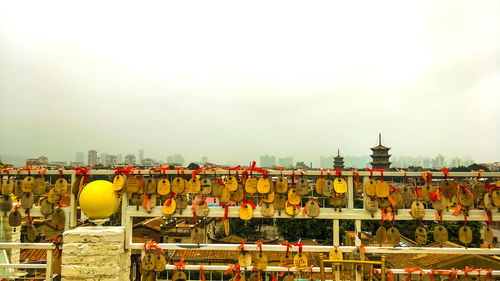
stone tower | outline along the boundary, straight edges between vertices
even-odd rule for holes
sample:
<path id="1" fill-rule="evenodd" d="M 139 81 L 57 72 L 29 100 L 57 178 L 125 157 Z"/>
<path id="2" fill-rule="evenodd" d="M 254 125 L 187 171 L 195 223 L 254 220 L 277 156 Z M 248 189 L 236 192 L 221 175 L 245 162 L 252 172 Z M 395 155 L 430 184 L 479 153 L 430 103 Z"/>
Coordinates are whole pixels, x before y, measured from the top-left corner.
<path id="1" fill-rule="evenodd" d="M 391 155 L 389 154 L 388 153 L 390 149 L 389 147 L 386 147 L 381 144 L 381 135 L 379 132 L 379 145 L 370 149 L 374 152 L 370 155 L 372 158 L 372 162 L 369 163 L 371 164 L 373 169 L 381 169 L 388 170 L 390 167 L 391 163 L 389 159 Z"/>
<path id="2" fill-rule="evenodd" d="M 334 157 L 334 169 L 343 170 L 344 170 L 344 162 L 343 157 L 340 156 L 339 151 L 338 149 L 338 155 Z"/>

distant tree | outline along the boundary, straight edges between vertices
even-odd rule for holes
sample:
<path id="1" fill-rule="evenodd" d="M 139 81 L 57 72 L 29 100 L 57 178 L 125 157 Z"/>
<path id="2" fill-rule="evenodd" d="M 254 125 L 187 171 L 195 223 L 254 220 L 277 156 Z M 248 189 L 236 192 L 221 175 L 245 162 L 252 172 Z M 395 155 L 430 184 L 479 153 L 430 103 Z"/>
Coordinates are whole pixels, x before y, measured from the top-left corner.
<path id="1" fill-rule="evenodd" d="M 188 170 L 196 170 L 200 168 L 201 167 L 197 164 L 192 162 L 193 163 L 190 163 L 187 167 Z"/>
<path id="2" fill-rule="evenodd" d="M 260 225 L 259 220 L 253 219 L 255 220 L 245 221 L 238 218 L 232 218 L 230 221 L 230 233 L 246 239 L 252 235 L 258 232 L 258 226 Z"/>
<path id="3" fill-rule="evenodd" d="M 472 242 L 466 245 L 459 241 L 459 231 L 463 226 L 463 222 L 443 222 L 443 226 L 448 230 L 448 240 L 451 242 L 468 247 L 479 248 L 482 243 L 481 232 L 482 226 L 480 222 L 468 222 L 467 225 L 471 230 L 473 235 Z M 433 235 L 433 228 L 435 227 L 431 226 L 428 232 L 428 239 L 429 243 L 434 242 Z"/>
<path id="4" fill-rule="evenodd" d="M 489 171 L 488 167 L 478 164 L 474 163 L 475 164 L 472 164 L 467 167 L 469 170 L 469 171 L 473 170 L 477 171 L 478 170 L 483 170 L 487 172 Z"/>

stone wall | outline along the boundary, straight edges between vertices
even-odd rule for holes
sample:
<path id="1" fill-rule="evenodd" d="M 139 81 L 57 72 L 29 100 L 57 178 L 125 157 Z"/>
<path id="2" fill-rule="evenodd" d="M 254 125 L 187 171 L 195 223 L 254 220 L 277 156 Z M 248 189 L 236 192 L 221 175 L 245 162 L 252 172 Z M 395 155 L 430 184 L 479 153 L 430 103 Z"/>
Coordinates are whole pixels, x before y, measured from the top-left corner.
<path id="1" fill-rule="evenodd" d="M 129 250 L 125 250 L 124 244 L 125 238 L 125 227 L 79 227 L 72 230 L 65 231 L 63 235 L 62 276 L 62 280 L 72 281 L 79 280 L 98 280 L 102 281 L 111 280 L 129 280 L 130 270 L 130 262 L 131 258 Z"/>

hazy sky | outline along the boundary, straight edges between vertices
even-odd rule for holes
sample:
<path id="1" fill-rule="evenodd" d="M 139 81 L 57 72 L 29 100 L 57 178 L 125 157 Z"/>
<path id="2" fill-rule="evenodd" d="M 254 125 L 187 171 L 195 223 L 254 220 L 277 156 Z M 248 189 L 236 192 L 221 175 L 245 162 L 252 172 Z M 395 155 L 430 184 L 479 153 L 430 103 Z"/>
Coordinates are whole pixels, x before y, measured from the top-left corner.
<path id="1" fill-rule="evenodd" d="M 441 153 L 448 157 L 468 155 L 478 162 L 500 161 L 500 1 L 266 1 L 140 1 L 130 4 L 125 1 L 0 1 L 0 154 L 19 154 L 33 157 L 43 154 L 52 159 L 74 160 L 76 151 L 86 151 L 92 148 L 102 152 L 126 154 L 144 148 L 146 157 L 164 159 L 169 154 L 180 153 L 188 160 L 198 160 L 204 154 L 213 162 L 247 162 L 264 154 L 283 156 L 293 155 L 295 160 L 318 163 L 320 155 L 332 155 L 339 147 L 344 155 L 369 155 L 380 131 L 394 156 L 434 156 Z"/>

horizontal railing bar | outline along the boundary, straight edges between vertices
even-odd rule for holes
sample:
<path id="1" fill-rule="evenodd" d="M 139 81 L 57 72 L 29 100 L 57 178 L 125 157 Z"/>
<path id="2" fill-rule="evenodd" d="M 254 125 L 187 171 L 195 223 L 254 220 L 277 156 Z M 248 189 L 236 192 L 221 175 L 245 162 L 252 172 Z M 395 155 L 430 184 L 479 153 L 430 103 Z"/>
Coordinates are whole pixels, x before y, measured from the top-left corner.
<path id="1" fill-rule="evenodd" d="M 428 247 L 382 247 L 366 246 L 364 248 L 366 253 L 381 254 L 407 254 L 411 253 L 416 254 L 469 254 L 492 255 L 500 255 L 500 248 L 450 248 Z M 210 250 L 233 251 L 239 251 L 240 244 L 204 244 L 182 243 L 159 243 L 158 246 L 165 250 Z M 302 252 L 318 252 L 327 253 L 334 248 L 333 246 L 311 245 L 302 245 Z M 262 247 L 262 251 L 286 251 L 287 247 L 279 245 L 264 245 Z M 353 246 L 339 246 L 338 249 L 342 252 L 350 253 L 357 247 Z M 255 244 L 245 244 L 244 249 L 247 251 L 259 251 L 259 247 Z M 139 243 L 132 243 L 127 247 L 130 249 L 143 249 L 143 244 Z M 292 247 L 289 251 L 298 252 L 298 247 Z"/>
<path id="2" fill-rule="evenodd" d="M 364 209 L 342 209 L 341 213 L 333 208 L 321 208 L 319 215 L 315 219 L 330 219 L 363 220 L 375 220 L 381 216 L 380 211 L 378 211 L 372 215 Z M 128 216 L 135 217 L 156 217 L 165 216 L 162 212 L 162 206 L 155 206 L 149 214 L 142 206 L 137 211 L 135 206 L 128 206 L 126 212 Z M 470 221 L 486 221 L 485 210 L 469 210 L 467 220 Z M 253 212 L 253 218 L 293 218 L 282 210 L 280 215 L 277 210 L 272 217 L 263 217 L 260 211 L 260 207 L 257 207 Z M 464 221 L 463 215 L 453 215 L 454 210 L 442 211 L 442 217 L 443 221 Z M 409 215 L 410 209 L 400 209 L 394 220 L 418 220 Z M 224 208 L 220 207 L 209 207 L 209 212 L 207 217 L 218 217 L 222 218 L 224 215 Z M 171 216 L 180 217 L 193 217 L 192 208 L 185 208 L 182 213 L 178 210 Z M 436 221 L 436 211 L 433 209 L 426 209 L 423 220 L 432 221 Z M 228 217 L 239 217 L 239 206 L 230 206 L 228 209 Z M 500 212 L 493 211 L 492 214 L 492 221 L 500 221 Z M 310 219 L 312 217 L 299 215 L 294 216 L 295 219 Z"/>
<path id="3" fill-rule="evenodd" d="M 479 173 L 475 172 L 449 172 L 447 177 L 477 177 Z M 115 170 L 89 170 L 88 175 L 115 175 Z M 384 177 L 402 177 L 406 175 L 402 172 L 392 171 L 384 171 Z M 295 170 L 287 170 L 282 172 L 277 170 L 269 170 L 268 175 L 291 175 Z M 500 177 L 500 172 L 481 172 L 481 178 Z M 226 175 L 230 172 L 226 170 L 207 170 L 205 174 L 210 175 L 216 174 L 219 175 Z M 303 175 L 310 176 L 321 176 L 321 171 L 317 170 L 305 170 Z M 406 172 L 407 177 L 422 177 L 422 172 Z M 48 170 L 44 173 L 47 175 L 59 175 L 59 170 Z M 358 171 L 359 176 L 370 176 L 370 172 L 363 170 Z M 177 170 L 166 170 L 164 174 L 171 175 L 177 175 Z M 443 177 L 446 175 L 441 172 L 432 172 L 433 177 Z M 342 176 L 353 176 L 353 171 L 342 171 Z M 71 175 L 77 172 L 73 170 L 65 170 L 62 172 L 66 175 Z M 190 177 L 193 170 L 184 170 L 185 176 Z M 142 175 L 147 176 L 149 173 L 149 169 L 141 170 Z M 376 178 L 380 178 L 380 172 L 374 172 L 373 175 Z M 23 170 L 19 173 L 26 176 L 29 172 L 27 170 Z M 13 176 L 17 175 L 17 170 L 13 170 L 9 173 Z M 38 171 L 36 170 L 30 172 L 34 176 L 38 175 Z M 331 169 L 331 176 L 335 178 L 335 171 Z M 260 176 L 262 172 L 254 172 L 254 175 Z M 160 175 L 160 172 L 151 171 L 155 175 Z M 323 172 L 323 176 L 327 177 L 328 176 L 327 172 Z M 132 171 L 131 174 L 138 174 L 138 171 Z M 235 175 L 235 171 L 231 171 L 231 175 Z M 295 173 L 297 176 L 301 176 L 299 174 Z"/>
<path id="4" fill-rule="evenodd" d="M 383 263 L 384 262 L 374 261 L 365 260 L 367 261 L 355 260 L 323 260 L 324 263 L 331 263 L 335 264 L 342 263 L 348 263 L 365 264 L 382 265 Z"/>
<path id="5" fill-rule="evenodd" d="M 51 243 L 0 243 L 0 249 L 49 249 L 55 249 L 55 245 Z"/>
<path id="6" fill-rule="evenodd" d="M 0 268 L 18 268 L 35 269 L 44 269 L 46 268 L 46 264 L 0 264 Z"/>
<path id="7" fill-rule="evenodd" d="M 483 269 L 479 272 L 477 271 L 473 271 L 467 272 L 468 275 L 473 276 L 479 275 L 484 276 L 485 276 L 487 272 L 488 271 Z M 407 269 L 387 269 L 393 272 L 393 274 L 407 274 L 409 273 L 405 270 Z M 500 270 L 493 270 L 492 272 L 492 276 L 499 276 L 500 274 Z M 465 272 L 459 269 L 458 268 L 457 274 L 460 275 L 465 275 Z M 418 271 L 414 271 L 410 274 L 417 275 L 421 275 L 420 271 L 416 270 Z M 427 274 L 431 272 L 431 270 L 427 269 L 421 269 L 423 272 Z M 443 269 L 440 269 L 436 270 L 432 270 L 435 271 L 448 272 L 451 270 Z M 434 274 L 437 275 L 449 275 L 446 273 L 442 274 L 436 273 Z M 380 273 L 381 270 L 378 268 L 375 269 Z"/>

